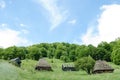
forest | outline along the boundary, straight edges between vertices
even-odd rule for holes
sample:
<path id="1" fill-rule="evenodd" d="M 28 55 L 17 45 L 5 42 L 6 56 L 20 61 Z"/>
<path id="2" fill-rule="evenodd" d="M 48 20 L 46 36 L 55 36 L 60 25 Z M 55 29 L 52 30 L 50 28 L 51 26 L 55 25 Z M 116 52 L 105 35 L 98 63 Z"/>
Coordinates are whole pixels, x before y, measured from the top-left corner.
<path id="1" fill-rule="evenodd" d="M 112 62 L 118 65 L 120 64 L 120 38 L 117 38 L 117 39 L 109 43 L 108 43 L 104 41 L 100 42 L 97 47 L 93 46 L 92 44 L 86 45 L 82 44 L 84 45 L 73 44 L 62 42 L 46 43 L 34 44 L 30 46 L 25 47 L 23 46 L 20 47 L 16 46 L 12 46 L 7 48 L 0 48 L 0 59 L 8 60 L 18 57 L 23 60 L 26 59 L 38 60 L 43 57 L 47 57 L 51 59 L 53 58 L 63 60 L 65 62 L 73 62 L 80 58 L 90 56 L 95 60 L 104 60 L 110 62 Z"/>

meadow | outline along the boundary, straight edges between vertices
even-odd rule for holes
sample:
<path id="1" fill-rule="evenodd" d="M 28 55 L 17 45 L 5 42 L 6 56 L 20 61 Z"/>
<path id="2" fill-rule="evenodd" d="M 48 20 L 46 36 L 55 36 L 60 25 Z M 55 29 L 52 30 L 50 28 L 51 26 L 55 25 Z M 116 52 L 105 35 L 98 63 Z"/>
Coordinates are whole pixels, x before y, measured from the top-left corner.
<path id="1" fill-rule="evenodd" d="M 81 71 L 67 71 L 65 72 L 61 70 L 61 66 L 64 62 L 61 61 L 57 59 L 52 60 L 54 61 L 53 62 L 52 64 L 51 59 L 47 59 L 47 61 L 51 64 L 53 71 L 47 72 L 49 71 L 38 71 L 34 70 L 35 66 L 37 63 L 37 61 L 26 59 L 27 60 L 22 60 L 22 64 L 20 68 L 15 66 L 11 64 L 7 61 L 4 60 L 0 60 L 0 80 L 120 80 L 120 66 L 116 65 L 112 63 L 109 63 L 109 65 L 110 65 L 115 69 L 113 73 L 109 73 L 97 74 L 88 75 L 85 71 L 79 70 Z"/>

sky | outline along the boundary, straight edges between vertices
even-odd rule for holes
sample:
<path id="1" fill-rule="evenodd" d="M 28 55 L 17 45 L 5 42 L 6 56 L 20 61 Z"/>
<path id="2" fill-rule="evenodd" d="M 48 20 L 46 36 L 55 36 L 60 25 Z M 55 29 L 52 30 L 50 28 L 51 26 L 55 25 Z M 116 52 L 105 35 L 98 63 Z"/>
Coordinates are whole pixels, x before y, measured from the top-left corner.
<path id="1" fill-rule="evenodd" d="M 83 44 L 87 45 L 91 44 L 95 46 L 97 46 L 100 42 L 105 41 L 109 43 L 109 42 L 113 41 L 117 38 L 120 37 L 120 0 L 0 0 L 0 47 L 2 47 L 6 48 L 12 46 L 28 46 L 34 44 L 44 43 L 63 42 L 72 43 L 81 45 Z"/>

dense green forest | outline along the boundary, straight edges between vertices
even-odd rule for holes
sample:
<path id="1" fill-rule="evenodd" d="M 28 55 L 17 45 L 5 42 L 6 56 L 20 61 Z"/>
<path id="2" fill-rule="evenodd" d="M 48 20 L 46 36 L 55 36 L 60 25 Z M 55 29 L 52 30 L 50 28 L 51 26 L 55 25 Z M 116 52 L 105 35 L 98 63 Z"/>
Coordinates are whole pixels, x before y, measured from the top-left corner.
<path id="1" fill-rule="evenodd" d="M 50 43 L 43 43 L 31 45 L 32 46 L 22 47 L 13 46 L 6 48 L 0 48 L 0 59 L 10 60 L 10 59 L 18 57 L 23 60 L 24 59 L 28 58 L 29 59 L 38 60 L 38 59 L 43 57 L 47 57 L 51 59 L 54 58 L 63 60 L 65 62 L 73 62 L 80 58 L 90 56 L 95 60 L 105 60 L 111 62 L 111 61 L 114 62 L 114 63 L 119 65 L 120 63 L 120 38 L 116 39 L 116 40 L 109 43 L 102 41 L 104 42 L 99 43 L 97 47 L 94 46 L 90 44 L 91 45 L 80 45 L 67 43 L 63 42 L 59 43 L 60 42 Z"/>

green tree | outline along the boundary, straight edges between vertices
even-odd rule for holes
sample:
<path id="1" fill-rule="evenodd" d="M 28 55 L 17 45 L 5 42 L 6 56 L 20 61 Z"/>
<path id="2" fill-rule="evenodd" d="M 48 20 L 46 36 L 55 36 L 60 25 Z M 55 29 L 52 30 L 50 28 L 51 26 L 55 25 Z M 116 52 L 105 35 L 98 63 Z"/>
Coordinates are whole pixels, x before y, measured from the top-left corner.
<path id="1" fill-rule="evenodd" d="M 110 56 L 107 50 L 101 47 L 98 47 L 96 53 L 94 55 L 94 59 L 97 60 L 109 60 L 110 58 Z"/>
<path id="2" fill-rule="evenodd" d="M 89 46 L 88 44 L 88 55 L 89 55 L 94 59 L 95 59 L 95 55 L 97 51 L 97 48 L 90 44 Z"/>
<path id="3" fill-rule="evenodd" d="M 16 46 L 12 46 L 7 48 L 4 50 L 4 59 L 8 60 L 16 57 L 17 51 L 17 47 Z"/>
<path id="4" fill-rule="evenodd" d="M 55 58 L 60 59 L 60 57 L 61 57 L 63 52 L 62 51 L 62 50 L 57 49 L 55 52 Z"/>
<path id="5" fill-rule="evenodd" d="M 41 52 L 42 57 L 47 57 L 47 53 L 48 53 L 47 49 L 44 48 L 44 47 L 40 47 L 42 48 L 39 48 Z"/>
<path id="6" fill-rule="evenodd" d="M 54 56 L 55 51 L 54 46 L 53 48 L 49 48 L 49 50 L 47 52 L 47 57 L 49 58 L 53 58 Z"/>
<path id="7" fill-rule="evenodd" d="M 98 47 L 101 47 L 107 50 L 107 51 L 111 51 L 111 47 L 109 43 L 102 41 L 99 45 L 98 43 Z"/>
<path id="8" fill-rule="evenodd" d="M 117 40 L 111 42 L 110 45 L 111 45 L 113 49 L 111 50 L 114 50 L 120 48 L 120 38 L 115 39 Z"/>
<path id="9" fill-rule="evenodd" d="M 86 57 L 84 57 L 80 59 L 78 59 L 75 63 L 75 65 L 78 70 L 81 69 L 85 70 L 88 74 L 91 74 L 93 69 L 94 63 L 95 65 L 95 60 L 90 56 Z"/>
<path id="10" fill-rule="evenodd" d="M 111 58 L 113 62 L 114 63 L 118 65 L 120 65 L 120 48 L 113 50 L 111 57 Z"/>
<path id="11" fill-rule="evenodd" d="M 80 45 L 82 46 L 78 46 L 76 49 L 76 51 L 75 51 L 78 59 L 84 57 L 85 57 L 89 55 L 88 51 L 88 47 L 84 45 Z"/>
<path id="12" fill-rule="evenodd" d="M 63 44 L 58 44 L 56 49 L 55 52 L 55 58 L 60 59 L 60 58 L 62 55 L 66 55 L 67 51 L 66 45 L 65 47 Z"/>
<path id="13" fill-rule="evenodd" d="M 0 48 L 0 58 L 1 60 L 4 56 L 3 55 L 4 49 L 2 48 Z"/>
<path id="14" fill-rule="evenodd" d="M 106 42 L 103 42 L 103 40 L 100 44 L 99 43 L 97 48 L 98 50 L 98 56 L 100 53 L 102 58 L 103 56 L 102 60 L 103 59 L 107 61 L 111 61 L 111 57 L 112 49 L 111 45 Z M 102 55 L 103 54 L 105 55 Z"/>
<path id="15" fill-rule="evenodd" d="M 17 47 L 16 50 L 16 52 L 15 56 L 20 58 L 21 59 L 25 59 L 27 54 L 28 54 L 28 52 L 26 48 L 24 47 Z"/>
<path id="16" fill-rule="evenodd" d="M 59 58 L 65 62 L 69 62 L 70 60 L 68 56 L 62 56 Z"/>
<path id="17" fill-rule="evenodd" d="M 42 57 L 42 56 L 41 52 L 39 48 L 35 46 L 32 46 L 28 48 L 28 58 L 35 60 L 40 60 L 38 59 Z"/>
<path id="18" fill-rule="evenodd" d="M 69 57 L 72 62 L 73 62 L 77 59 L 76 56 L 75 50 L 71 50 L 69 53 Z"/>

